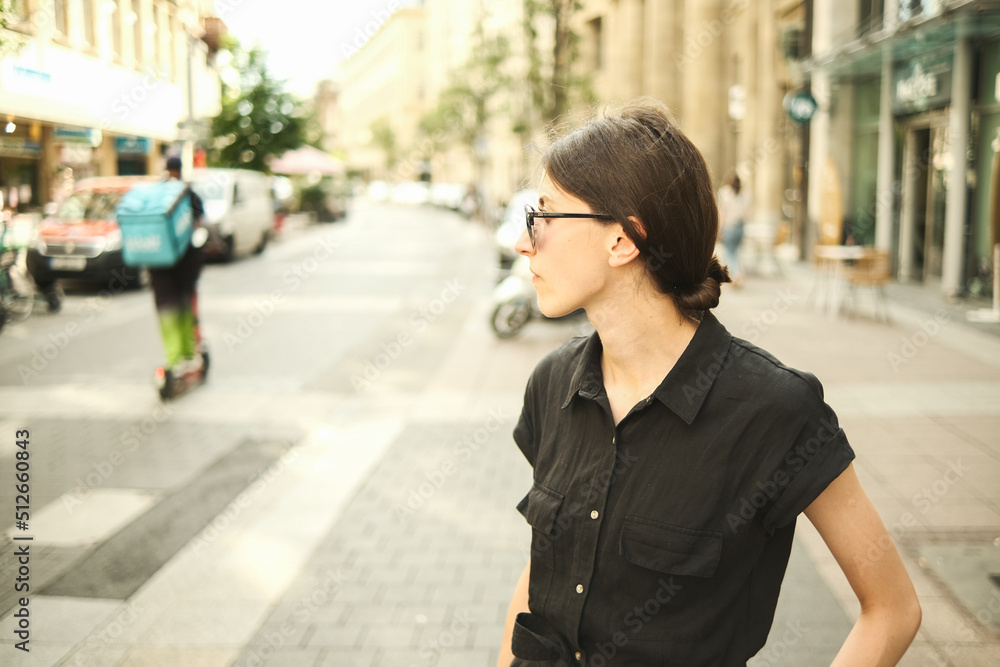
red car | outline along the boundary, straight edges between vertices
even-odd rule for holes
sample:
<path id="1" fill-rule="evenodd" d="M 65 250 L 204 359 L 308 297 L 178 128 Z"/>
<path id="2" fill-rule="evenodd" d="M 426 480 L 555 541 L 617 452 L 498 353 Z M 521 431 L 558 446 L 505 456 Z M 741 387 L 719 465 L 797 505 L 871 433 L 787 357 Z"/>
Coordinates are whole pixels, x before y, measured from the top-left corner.
<path id="1" fill-rule="evenodd" d="M 121 197 L 135 184 L 160 180 L 154 176 L 129 176 L 125 177 L 100 177 L 81 180 L 76 186 L 72 195 L 62 203 L 55 215 L 44 220 L 36 232 L 27 253 L 27 267 L 39 288 L 47 294 L 52 292 L 55 281 L 59 279 L 74 279 L 94 282 L 114 292 L 140 286 L 140 269 L 124 266 L 122 251 L 122 236 L 116 218 L 116 210 Z"/>

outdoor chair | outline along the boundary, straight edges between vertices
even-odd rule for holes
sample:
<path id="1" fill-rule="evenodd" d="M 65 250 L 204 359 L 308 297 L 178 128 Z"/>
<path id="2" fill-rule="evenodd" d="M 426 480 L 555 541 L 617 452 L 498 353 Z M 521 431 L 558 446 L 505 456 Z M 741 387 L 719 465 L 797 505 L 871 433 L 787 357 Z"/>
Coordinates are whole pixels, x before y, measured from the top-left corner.
<path id="1" fill-rule="evenodd" d="M 889 316 L 883 287 L 891 280 L 891 265 L 889 253 L 884 250 L 873 248 L 865 248 L 864 252 L 847 271 L 848 293 L 848 312 L 853 315 L 856 305 L 858 288 L 870 288 L 873 296 L 874 310 L 874 318 L 879 319 L 879 312 L 888 324 Z"/>

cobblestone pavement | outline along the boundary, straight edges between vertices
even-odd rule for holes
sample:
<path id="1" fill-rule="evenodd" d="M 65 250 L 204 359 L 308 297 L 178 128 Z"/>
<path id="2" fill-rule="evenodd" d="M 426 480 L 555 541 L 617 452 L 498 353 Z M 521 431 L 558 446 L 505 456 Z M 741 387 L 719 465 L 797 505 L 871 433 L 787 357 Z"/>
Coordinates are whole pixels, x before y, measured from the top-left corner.
<path id="1" fill-rule="evenodd" d="M 490 433 L 485 425 L 472 423 L 416 423 L 401 434 L 307 565 L 306 572 L 288 592 L 236 665 L 485 665 L 496 661 L 496 650 L 512 588 L 526 562 L 525 545 L 530 534 L 520 516 L 511 509 L 524 492 L 524 480 L 531 472 L 518 451 L 510 445 L 508 418 Z M 337 583 L 329 589 L 325 584 L 332 579 Z"/>

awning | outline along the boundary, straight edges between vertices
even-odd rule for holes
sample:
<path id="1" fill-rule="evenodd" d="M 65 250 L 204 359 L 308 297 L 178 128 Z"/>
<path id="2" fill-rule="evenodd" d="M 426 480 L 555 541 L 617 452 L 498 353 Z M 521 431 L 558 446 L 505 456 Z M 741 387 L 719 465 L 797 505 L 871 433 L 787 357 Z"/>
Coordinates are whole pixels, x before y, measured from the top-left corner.
<path id="1" fill-rule="evenodd" d="M 272 162 L 270 166 L 272 172 L 276 174 L 297 175 L 319 174 L 329 176 L 345 174 L 346 169 L 342 161 L 316 148 L 308 145 L 285 153 L 279 158 Z"/>

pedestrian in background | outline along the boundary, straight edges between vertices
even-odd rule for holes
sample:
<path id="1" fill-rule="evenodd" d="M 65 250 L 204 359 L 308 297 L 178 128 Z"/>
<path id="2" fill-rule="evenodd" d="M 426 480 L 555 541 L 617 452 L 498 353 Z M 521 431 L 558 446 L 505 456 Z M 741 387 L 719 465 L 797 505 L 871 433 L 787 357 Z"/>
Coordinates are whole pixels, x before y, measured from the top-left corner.
<path id="1" fill-rule="evenodd" d="M 533 486 L 517 507 L 532 528 L 531 555 L 512 596 L 498 666 L 536 667 L 666 665 L 741 667 L 766 644 L 799 515 L 804 512 L 828 545 L 860 601 L 861 614 L 840 651 L 834 665 L 894 666 L 917 633 L 921 614 L 916 594 L 891 538 L 854 472 L 853 451 L 815 376 L 785 366 L 767 352 L 732 336 L 711 312 L 729 275 L 713 253 L 718 231 L 718 209 L 704 158 L 671 120 L 665 106 L 646 97 L 599 118 L 554 143 L 545 154 L 537 210 L 529 210 L 516 250 L 529 258 L 540 309 L 547 317 L 558 317 L 583 307 L 596 331 L 590 337 L 574 339 L 542 359 L 530 377 L 514 440 L 533 468 Z"/>
<path id="2" fill-rule="evenodd" d="M 738 288 L 742 285 L 743 276 L 738 254 L 743 240 L 745 224 L 750 215 L 751 201 L 749 193 L 742 189 L 741 180 L 735 172 L 731 172 L 727 177 L 724 184 L 718 194 L 718 202 L 720 213 L 720 239 L 726 251 L 729 274 L 733 285 Z"/>
<path id="3" fill-rule="evenodd" d="M 202 246 L 204 242 L 204 233 L 197 233 L 204 215 L 204 207 L 201 199 L 194 191 L 189 189 L 195 233 L 184 255 L 172 266 L 164 268 L 151 268 L 149 271 L 166 358 L 165 369 L 172 370 L 177 376 L 200 369 L 202 365 L 197 317 L 197 283 L 203 264 Z M 168 180 L 181 180 L 181 165 L 180 157 L 172 156 L 167 159 Z"/>

